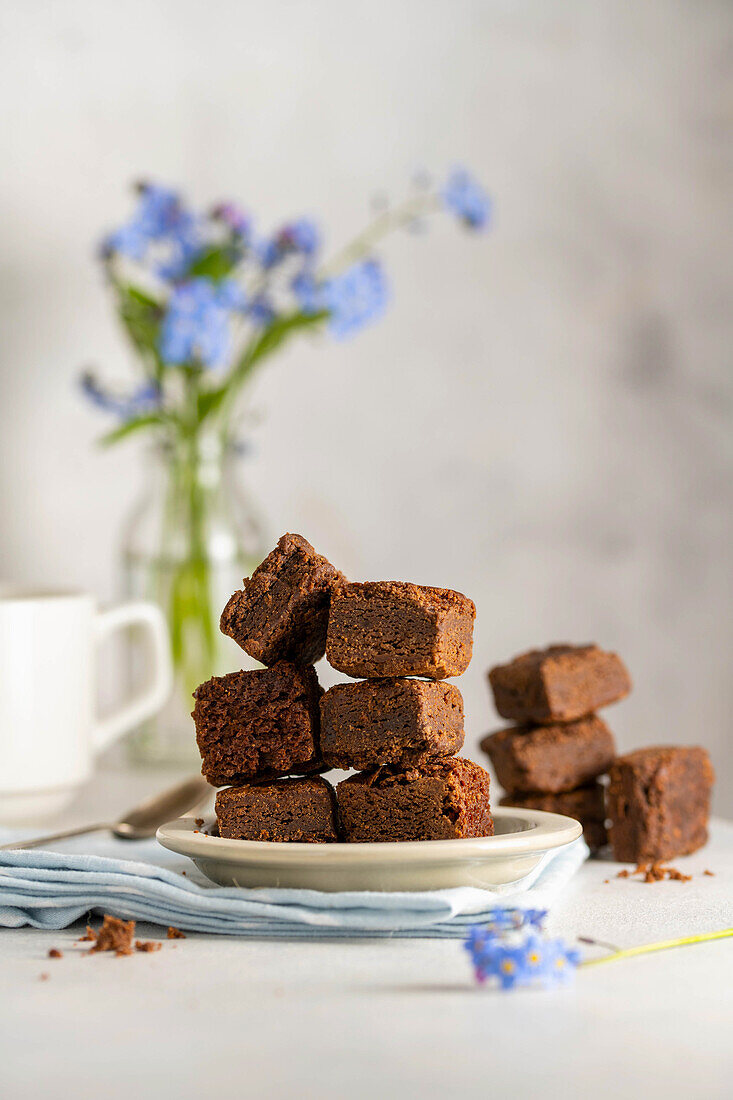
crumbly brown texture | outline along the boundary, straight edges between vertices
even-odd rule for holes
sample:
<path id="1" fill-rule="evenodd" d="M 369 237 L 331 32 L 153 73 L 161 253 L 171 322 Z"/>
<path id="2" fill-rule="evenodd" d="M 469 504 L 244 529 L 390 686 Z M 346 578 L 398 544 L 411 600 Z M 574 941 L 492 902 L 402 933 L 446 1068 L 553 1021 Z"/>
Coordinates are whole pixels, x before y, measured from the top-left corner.
<path id="1" fill-rule="evenodd" d="M 402 582 L 369 582 L 344 584 L 333 593 L 328 628 L 326 653 L 329 663 L 340 671 L 357 678 L 420 676 L 438 680 L 462 674 L 471 660 L 475 607 L 472 601 L 458 592 Z"/>
<path id="2" fill-rule="evenodd" d="M 456 757 L 445 760 L 435 761 L 403 771 L 393 766 L 353 776 L 338 784 L 337 793 L 343 836 L 349 842 L 379 842 L 450 839 L 494 835 L 489 800 L 489 775 L 483 768 L 466 759 Z"/>
<path id="3" fill-rule="evenodd" d="M 183 939 L 187 936 L 180 930 L 170 925 L 167 930 L 167 939 Z"/>
<path id="4" fill-rule="evenodd" d="M 607 834 L 605 824 L 605 807 L 604 786 L 596 782 L 568 792 L 554 793 L 531 792 L 505 795 L 500 801 L 500 805 L 539 810 L 564 815 L 579 821 L 583 827 L 584 838 L 591 851 L 596 851 L 607 843 Z"/>
<path id="5" fill-rule="evenodd" d="M 126 922 L 105 913 L 102 926 L 96 934 L 96 940 L 89 953 L 96 953 L 106 951 L 113 951 L 116 956 L 125 956 L 133 954 L 133 940 L 136 921 L 132 920 Z"/>
<path id="6" fill-rule="evenodd" d="M 364 770 L 388 764 L 414 767 L 432 758 L 451 756 L 460 750 L 464 737 L 463 699 L 458 688 L 440 681 L 427 681 L 404 678 L 390 678 L 335 685 L 321 697 L 321 746 L 324 762 L 331 768 Z"/>
<path id="7" fill-rule="evenodd" d="M 678 869 L 666 866 L 661 862 L 638 864 L 634 871 L 626 869 L 619 871 L 616 877 L 621 878 L 629 878 L 640 875 L 644 883 L 651 883 L 661 881 L 665 879 L 684 882 L 691 881 L 692 876 L 682 873 Z"/>
<path id="8" fill-rule="evenodd" d="M 661 746 L 641 749 L 618 758 L 610 769 L 607 805 L 610 822 L 609 834 L 615 860 L 620 862 L 655 863 L 693 852 L 706 844 L 711 792 L 714 775 L 708 752 L 700 747 Z"/>
<path id="9" fill-rule="evenodd" d="M 136 951 L 144 953 L 150 953 L 158 951 L 162 948 L 162 941 L 145 941 L 135 940 L 135 947 Z"/>
<path id="10" fill-rule="evenodd" d="M 481 741 L 481 747 L 490 757 L 499 782 L 509 793 L 537 791 L 552 793 L 570 791 L 585 784 L 606 772 L 613 762 L 615 754 L 614 738 L 606 725 L 597 715 L 592 715 L 572 723 L 530 727 L 512 727 L 490 734 Z"/>
<path id="11" fill-rule="evenodd" d="M 310 665 L 324 656 L 331 594 L 333 587 L 346 581 L 343 575 L 324 557 L 318 554 L 307 540 L 300 535 L 287 533 L 281 537 L 276 547 L 253 573 L 252 578 L 244 578 L 242 590 L 234 593 L 221 614 L 220 627 L 223 633 L 230 636 L 251 656 L 269 666 L 281 660 Z"/>
<path id="12" fill-rule="evenodd" d="M 48 952 L 48 958 L 59 959 L 63 957 L 63 953 L 59 950 L 55 948 L 51 948 Z"/>
<path id="13" fill-rule="evenodd" d="M 522 723 L 545 723 L 573 721 L 626 696 L 632 688 L 627 670 L 617 654 L 604 651 L 594 645 L 575 646 L 564 644 L 556 644 L 542 650 L 533 650 L 518 656 L 509 663 L 492 668 L 488 673 L 497 711 L 502 717 Z"/>
<path id="14" fill-rule="evenodd" d="M 338 837 L 335 794 L 329 783 L 321 777 L 287 779 L 270 783 L 228 788 L 218 792 L 215 806 L 220 836 L 225 838 L 262 841 L 319 843 L 336 841 Z"/>
<path id="15" fill-rule="evenodd" d="M 249 780 L 271 778 L 291 773 L 304 774 L 321 770 L 319 743 L 320 710 L 319 701 L 321 692 L 314 669 L 310 666 L 299 666 L 286 662 L 280 662 L 267 669 L 236 672 L 213 678 L 196 689 L 193 715 L 203 774 L 212 785 L 238 784 Z"/>

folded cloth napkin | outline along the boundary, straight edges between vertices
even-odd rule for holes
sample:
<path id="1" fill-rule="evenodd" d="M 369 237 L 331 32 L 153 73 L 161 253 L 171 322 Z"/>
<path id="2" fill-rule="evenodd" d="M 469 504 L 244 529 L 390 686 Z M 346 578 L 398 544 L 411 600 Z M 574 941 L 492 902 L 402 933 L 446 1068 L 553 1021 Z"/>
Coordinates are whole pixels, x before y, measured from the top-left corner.
<path id="1" fill-rule="evenodd" d="M 331 938 L 364 936 L 461 937 L 468 925 L 486 920 L 495 907 L 547 909 L 589 854 L 582 838 L 565 848 L 547 854 L 531 874 L 515 883 L 492 890 L 464 887 L 426 892 L 353 892 L 331 893 L 308 890 L 222 888 L 207 881 L 189 861 L 164 850 L 154 841 L 125 842 L 106 837 L 63 842 L 64 852 L 35 849 L 0 851 L 0 927 L 63 928 L 88 915 L 105 913 L 193 931 L 264 938 Z M 132 850 L 137 857 L 135 862 L 118 857 Z M 0 836 L 0 842 L 10 843 L 12 835 Z"/>

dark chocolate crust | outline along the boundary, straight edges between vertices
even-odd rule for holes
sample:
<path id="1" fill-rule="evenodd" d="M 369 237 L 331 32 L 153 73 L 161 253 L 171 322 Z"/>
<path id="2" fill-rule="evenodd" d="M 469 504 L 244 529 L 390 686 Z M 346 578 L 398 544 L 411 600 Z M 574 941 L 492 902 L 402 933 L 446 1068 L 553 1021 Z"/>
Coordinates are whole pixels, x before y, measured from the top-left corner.
<path id="1" fill-rule="evenodd" d="M 390 767 L 355 775 L 338 784 L 337 791 L 342 834 L 349 842 L 380 842 L 451 839 L 494 835 L 489 800 L 489 775 L 483 768 L 466 759 L 455 757 L 406 770 Z"/>
<path id="2" fill-rule="evenodd" d="M 290 774 L 306 774 L 323 770 L 319 746 L 320 709 L 319 702 L 321 690 L 313 667 L 280 662 L 268 669 L 236 672 L 213 678 L 196 689 L 193 715 L 198 746 L 202 757 L 202 773 L 213 786 L 220 786 Z"/>
<path id="3" fill-rule="evenodd" d="M 499 782 L 508 792 L 540 791 L 551 793 L 570 791 L 589 782 L 609 769 L 615 757 L 615 746 L 613 736 L 604 722 L 595 714 L 574 722 L 532 727 L 512 727 L 500 730 L 485 737 L 480 744 L 491 760 Z"/>
<path id="4" fill-rule="evenodd" d="M 596 851 L 607 843 L 607 834 L 605 824 L 605 793 L 603 785 L 597 782 L 568 792 L 554 793 L 532 792 L 508 794 L 501 798 L 500 805 L 504 806 L 538 810 L 565 815 L 579 821 L 582 825 L 586 842 L 591 851 Z"/>
<path id="5" fill-rule="evenodd" d="M 334 668 L 351 676 L 362 678 L 420 676 L 438 680 L 462 674 L 471 660 L 475 606 L 470 599 L 452 590 L 418 586 L 408 582 L 344 583 L 333 595 L 327 633 L 327 659 Z"/>
<path id="6" fill-rule="evenodd" d="M 609 835 L 615 860 L 622 862 L 652 862 L 666 860 L 696 851 L 706 843 L 711 791 L 715 779 L 708 752 L 700 747 L 661 746 L 641 749 L 618 758 L 610 770 L 607 805 L 610 822 Z"/>
<path id="7" fill-rule="evenodd" d="M 627 670 L 617 654 L 604 651 L 593 645 L 574 646 L 565 644 L 555 644 L 543 650 L 533 650 L 518 656 L 509 663 L 492 668 L 488 674 L 497 711 L 502 717 L 525 723 L 570 722 L 625 697 L 632 688 Z"/>
<path id="8" fill-rule="evenodd" d="M 260 841 L 321 843 L 338 841 L 335 791 L 322 777 L 285 779 L 273 782 L 226 788 L 217 793 L 215 807 L 220 837 Z"/>
<path id="9" fill-rule="evenodd" d="M 326 558 L 318 554 L 306 539 L 299 535 L 287 533 L 281 537 L 276 547 L 253 573 L 252 577 L 243 579 L 243 589 L 234 593 L 225 607 L 220 620 L 220 630 L 235 640 L 249 655 L 267 665 L 283 660 L 304 664 L 312 664 L 324 655 L 330 602 L 332 588 L 346 580 Z"/>
<path id="10" fill-rule="evenodd" d="M 370 680 L 336 685 L 321 697 L 321 746 L 324 762 L 331 768 L 365 770 L 389 764 L 413 767 L 433 758 L 450 756 L 459 751 L 463 743 L 463 699 L 457 687 L 438 681 L 427 681 L 404 678 Z"/>

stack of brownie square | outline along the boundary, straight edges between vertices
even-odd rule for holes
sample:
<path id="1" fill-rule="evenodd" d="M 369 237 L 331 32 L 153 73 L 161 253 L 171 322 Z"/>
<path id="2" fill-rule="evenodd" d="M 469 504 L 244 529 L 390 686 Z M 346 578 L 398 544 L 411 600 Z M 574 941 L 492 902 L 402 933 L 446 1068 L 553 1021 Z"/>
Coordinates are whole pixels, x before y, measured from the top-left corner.
<path id="1" fill-rule="evenodd" d="M 610 769 L 615 757 L 614 737 L 595 710 L 624 698 L 632 688 L 628 673 L 619 656 L 594 646 L 553 645 L 543 650 L 533 650 L 490 670 L 489 678 L 498 714 L 519 724 L 488 735 L 480 744 L 491 760 L 498 779 L 507 792 L 500 804 L 544 810 L 569 816 L 581 821 L 588 846 L 595 851 L 607 843 L 604 789 L 598 778 Z"/>
<path id="2" fill-rule="evenodd" d="M 228 602 L 221 617 L 221 629 L 267 668 L 216 677 L 196 689 L 194 717 L 205 777 L 217 787 L 216 811 L 220 834 L 228 838 L 304 842 L 422 840 L 491 835 L 493 828 L 489 802 L 489 775 L 481 766 L 454 756 L 463 743 L 463 709 L 460 691 L 442 680 L 465 672 L 471 657 L 475 605 L 461 593 L 399 582 L 350 583 L 301 536 L 288 534 Z M 325 654 L 333 668 L 361 680 L 321 690 L 313 664 Z M 357 769 L 357 773 L 338 784 L 337 792 L 319 773 L 332 769 Z"/>

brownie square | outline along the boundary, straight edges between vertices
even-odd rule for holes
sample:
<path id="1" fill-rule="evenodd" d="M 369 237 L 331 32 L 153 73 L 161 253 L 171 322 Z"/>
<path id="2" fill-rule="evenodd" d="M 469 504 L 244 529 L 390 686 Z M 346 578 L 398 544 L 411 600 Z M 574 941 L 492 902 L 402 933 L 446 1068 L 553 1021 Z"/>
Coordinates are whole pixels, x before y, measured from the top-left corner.
<path id="1" fill-rule="evenodd" d="M 333 595 L 327 633 L 327 659 L 333 667 L 351 676 L 362 678 L 420 676 L 438 680 L 464 673 L 471 659 L 475 607 L 472 601 L 458 592 L 402 582 L 369 582 L 342 585 Z"/>
<path id="2" fill-rule="evenodd" d="M 532 792 L 507 794 L 500 801 L 500 806 L 505 806 L 532 809 L 565 815 L 579 821 L 582 825 L 584 838 L 591 851 L 596 851 L 607 843 L 607 834 L 605 824 L 605 794 L 603 785 L 596 782 L 567 792 L 555 793 Z"/>
<path id="3" fill-rule="evenodd" d="M 693 852 L 706 843 L 711 791 L 715 779 L 708 752 L 700 747 L 650 747 L 632 752 L 617 759 L 610 770 L 607 804 L 610 823 L 609 834 L 615 860 L 622 862 L 657 862 Z"/>
<path id="4" fill-rule="evenodd" d="M 221 616 L 220 627 L 223 633 L 233 638 L 249 655 L 267 665 L 285 660 L 310 665 L 324 656 L 330 600 L 332 588 L 346 579 L 326 558 L 316 553 L 310 543 L 299 534 L 284 534 L 276 547 L 254 572 L 251 578 L 244 578 L 242 589 L 231 596 Z"/>
<path id="5" fill-rule="evenodd" d="M 335 792 L 328 782 L 320 777 L 286 779 L 268 783 L 229 787 L 217 793 L 215 807 L 220 837 L 261 841 L 318 843 L 338 841 Z"/>
<path id="6" fill-rule="evenodd" d="M 313 667 L 280 662 L 267 669 L 236 672 L 213 678 L 196 689 L 193 715 L 204 777 L 214 786 L 237 784 L 256 778 L 271 778 L 290 773 L 302 774 L 322 770 L 319 747 L 320 699 L 321 690 Z"/>
<path id="7" fill-rule="evenodd" d="M 554 793 L 572 790 L 587 783 L 608 770 L 615 757 L 614 739 L 606 724 L 595 714 L 571 723 L 529 727 L 512 727 L 500 730 L 485 737 L 480 744 L 491 760 L 499 782 L 508 792 L 527 791 L 540 791 Z"/>
<path id="8" fill-rule="evenodd" d="M 593 645 L 574 646 L 562 644 L 522 654 L 507 664 L 492 668 L 488 673 L 497 711 L 502 717 L 524 723 L 568 722 L 582 717 L 601 707 L 621 699 L 629 693 L 631 684 L 627 670 L 617 654 L 604 651 Z"/>
<path id="9" fill-rule="evenodd" d="M 494 835 L 489 800 L 489 775 L 483 768 L 466 759 L 455 757 L 444 760 L 434 761 L 406 771 L 393 766 L 355 775 L 337 784 L 337 794 L 342 832 L 348 842 L 377 842 L 450 839 Z"/>
<path id="10" fill-rule="evenodd" d="M 321 698 L 321 746 L 324 762 L 331 768 L 365 770 L 388 764 L 414 767 L 433 757 L 450 756 L 459 751 L 463 743 L 463 699 L 457 687 L 438 681 L 394 678 L 370 680 L 337 685 L 328 690 Z"/>

